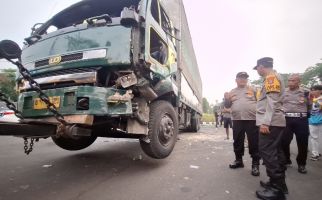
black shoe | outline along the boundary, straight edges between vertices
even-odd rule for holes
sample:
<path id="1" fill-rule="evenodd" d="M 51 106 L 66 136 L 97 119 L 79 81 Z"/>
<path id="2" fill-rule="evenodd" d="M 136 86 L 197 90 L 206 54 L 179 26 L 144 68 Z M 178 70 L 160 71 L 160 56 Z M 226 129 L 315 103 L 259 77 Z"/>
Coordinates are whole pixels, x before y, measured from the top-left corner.
<path id="1" fill-rule="evenodd" d="M 304 165 L 299 165 L 298 168 L 298 172 L 302 174 L 306 174 L 307 172 L 307 171 Z"/>
<path id="2" fill-rule="evenodd" d="M 266 200 L 284 200 L 286 199 L 284 193 L 282 191 L 271 187 L 272 188 L 265 189 L 261 191 L 256 191 L 256 195 L 259 199 Z"/>
<path id="3" fill-rule="evenodd" d="M 229 167 L 232 169 L 240 168 L 244 168 L 244 166 L 243 161 L 237 160 L 236 160 L 231 164 L 229 164 Z"/>
<path id="4" fill-rule="evenodd" d="M 259 176 L 260 175 L 259 166 L 260 165 L 252 165 L 252 169 L 251 174 L 254 176 Z"/>
<path id="5" fill-rule="evenodd" d="M 270 181 L 264 182 L 265 181 L 260 181 L 260 186 L 261 186 L 266 189 L 272 187 L 272 185 Z"/>
<path id="6" fill-rule="evenodd" d="M 266 189 L 273 188 L 281 190 L 284 194 L 288 194 L 288 189 L 286 184 L 285 183 L 281 184 L 280 183 L 278 187 L 275 183 L 270 182 L 272 181 L 263 182 L 265 181 L 260 181 L 260 185 L 264 188 Z"/>
<path id="7" fill-rule="evenodd" d="M 275 184 L 274 182 L 272 185 L 272 187 L 278 189 L 284 193 L 284 194 L 288 194 L 288 188 L 284 180 L 284 183 Z"/>

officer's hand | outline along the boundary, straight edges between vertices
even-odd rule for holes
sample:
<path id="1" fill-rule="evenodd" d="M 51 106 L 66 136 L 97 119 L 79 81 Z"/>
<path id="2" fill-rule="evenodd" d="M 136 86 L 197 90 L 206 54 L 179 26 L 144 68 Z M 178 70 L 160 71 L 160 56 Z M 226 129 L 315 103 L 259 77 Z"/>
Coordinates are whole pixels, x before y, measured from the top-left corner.
<path id="1" fill-rule="evenodd" d="M 269 134 L 270 133 L 269 126 L 265 125 L 260 125 L 259 132 L 263 134 Z"/>

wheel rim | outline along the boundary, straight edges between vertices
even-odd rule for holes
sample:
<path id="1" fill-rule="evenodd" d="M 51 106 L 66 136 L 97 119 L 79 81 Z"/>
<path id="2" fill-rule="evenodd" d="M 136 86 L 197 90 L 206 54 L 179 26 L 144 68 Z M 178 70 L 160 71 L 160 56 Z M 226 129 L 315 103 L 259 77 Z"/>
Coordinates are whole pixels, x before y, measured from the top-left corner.
<path id="1" fill-rule="evenodd" d="M 171 140 L 174 134 L 174 125 L 173 121 L 170 116 L 166 115 L 164 115 L 161 119 L 160 124 L 158 137 L 160 142 L 163 146 L 168 146 L 171 142 Z"/>

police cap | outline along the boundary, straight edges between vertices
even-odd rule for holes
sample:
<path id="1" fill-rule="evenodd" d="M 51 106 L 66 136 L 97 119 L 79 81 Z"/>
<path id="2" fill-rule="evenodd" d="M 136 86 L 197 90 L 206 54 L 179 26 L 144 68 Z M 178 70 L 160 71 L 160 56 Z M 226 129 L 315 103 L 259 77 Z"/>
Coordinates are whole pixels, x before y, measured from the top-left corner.
<path id="1" fill-rule="evenodd" d="M 246 78 L 246 79 L 250 76 L 245 72 L 239 72 L 238 74 L 237 72 L 236 78 Z"/>
<path id="2" fill-rule="evenodd" d="M 257 65 L 252 69 L 256 70 L 258 66 L 262 65 L 263 66 L 268 68 L 272 68 L 273 66 L 273 58 L 269 57 L 264 57 L 258 60 L 257 61 Z"/>

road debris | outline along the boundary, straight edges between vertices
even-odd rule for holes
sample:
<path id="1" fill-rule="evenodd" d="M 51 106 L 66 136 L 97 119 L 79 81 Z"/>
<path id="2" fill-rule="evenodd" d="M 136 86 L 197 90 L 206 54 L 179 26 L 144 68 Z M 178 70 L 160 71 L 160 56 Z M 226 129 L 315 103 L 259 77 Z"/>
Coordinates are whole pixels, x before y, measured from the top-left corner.
<path id="1" fill-rule="evenodd" d="M 195 169 L 199 169 L 199 166 L 194 165 L 190 165 L 190 168 Z"/>
<path id="2" fill-rule="evenodd" d="M 19 186 L 21 189 L 25 190 L 29 188 L 29 185 L 23 185 Z"/>

